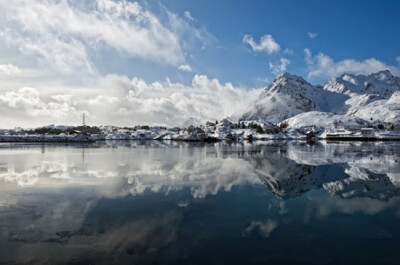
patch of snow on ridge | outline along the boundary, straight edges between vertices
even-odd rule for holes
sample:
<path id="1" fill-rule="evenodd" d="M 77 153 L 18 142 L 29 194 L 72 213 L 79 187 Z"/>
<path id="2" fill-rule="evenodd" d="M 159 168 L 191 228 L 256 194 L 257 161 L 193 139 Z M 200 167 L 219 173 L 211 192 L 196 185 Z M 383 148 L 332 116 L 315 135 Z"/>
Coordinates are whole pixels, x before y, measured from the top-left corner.
<path id="1" fill-rule="evenodd" d="M 315 127 L 329 128 L 330 126 L 335 125 L 338 127 L 344 127 L 344 125 L 349 126 L 358 126 L 362 125 L 366 123 L 365 121 L 359 118 L 352 116 L 336 115 L 332 113 L 313 111 L 307 112 L 299 114 L 284 121 L 287 123 L 290 128 Z"/>
<path id="2" fill-rule="evenodd" d="M 240 120 L 259 120 L 268 117 L 269 122 L 279 122 L 287 118 L 298 114 L 302 112 L 314 110 L 316 105 L 311 98 L 317 95 L 317 90 L 310 84 L 301 77 L 286 73 L 281 75 L 280 75 L 267 87 L 262 91 L 258 99 L 241 115 L 233 115 L 238 116 Z"/>
<path id="3" fill-rule="evenodd" d="M 393 75 L 387 70 L 369 75 L 362 75 L 344 74 L 339 77 L 332 78 L 322 86 L 314 86 L 298 76 L 287 73 L 280 75 L 260 93 L 259 97 L 243 112 L 234 114 L 231 120 L 257 120 L 266 122 L 279 123 L 287 119 L 289 127 L 297 128 L 304 126 L 330 127 L 334 121 L 338 120 L 344 123 L 358 124 L 379 123 L 389 123 L 400 124 L 400 78 Z"/>

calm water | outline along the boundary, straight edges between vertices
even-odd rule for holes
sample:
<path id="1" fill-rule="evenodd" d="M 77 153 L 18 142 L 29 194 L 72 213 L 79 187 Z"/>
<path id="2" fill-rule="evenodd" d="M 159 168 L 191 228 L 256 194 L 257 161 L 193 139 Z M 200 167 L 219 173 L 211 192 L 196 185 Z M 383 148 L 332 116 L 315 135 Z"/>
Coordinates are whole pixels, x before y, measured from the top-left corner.
<path id="1" fill-rule="evenodd" d="M 400 143 L 316 144 L 312 146 L 301 143 L 270 142 L 262 144 L 196 144 L 161 142 L 113 142 L 90 145 L 0 145 L 0 264 L 268 264 L 400 264 Z"/>

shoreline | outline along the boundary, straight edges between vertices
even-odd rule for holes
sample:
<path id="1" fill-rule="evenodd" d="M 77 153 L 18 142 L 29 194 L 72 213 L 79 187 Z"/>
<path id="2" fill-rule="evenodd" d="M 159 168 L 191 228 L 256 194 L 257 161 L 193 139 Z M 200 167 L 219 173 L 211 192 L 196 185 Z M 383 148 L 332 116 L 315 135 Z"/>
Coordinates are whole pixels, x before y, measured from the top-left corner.
<path id="1" fill-rule="evenodd" d="M 311 143 L 322 141 L 328 142 L 400 142 L 400 138 L 378 138 L 346 137 L 339 137 L 335 138 L 319 138 L 310 140 L 305 138 L 261 138 L 249 140 L 250 139 L 215 139 L 211 140 L 191 139 L 57 139 L 53 138 L 49 139 L 0 139 L 0 143 L 36 143 L 40 144 L 47 143 L 61 143 L 59 144 L 67 143 L 89 143 L 104 142 L 111 141 L 109 142 L 120 141 L 130 141 L 134 142 L 141 141 L 151 141 L 160 142 L 164 141 L 183 142 L 198 142 L 205 143 L 234 142 L 247 142 L 252 143 L 252 142 L 275 141 L 291 141 Z"/>

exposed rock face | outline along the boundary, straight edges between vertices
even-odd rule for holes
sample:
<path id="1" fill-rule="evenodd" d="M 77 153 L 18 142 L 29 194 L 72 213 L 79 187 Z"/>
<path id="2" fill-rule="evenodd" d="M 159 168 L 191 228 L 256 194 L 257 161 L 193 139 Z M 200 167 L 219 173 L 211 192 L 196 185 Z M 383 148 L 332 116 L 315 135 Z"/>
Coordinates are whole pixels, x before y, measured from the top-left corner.
<path id="1" fill-rule="evenodd" d="M 318 93 L 317 89 L 302 78 L 300 77 L 286 73 L 279 76 L 267 87 L 263 91 L 255 103 L 247 109 L 247 110 L 239 119 L 246 120 L 263 120 L 267 119 L 272 122 L 278 122 L 300 113 L 310 111 L 315 109 L 316 105 L 311 97 Z"/>
<path id="2" fill-rule="evenodd" d="M 328 117 L 334 116 L 338 120 L 338 115 L 346 119 L 350 117 L 358 118 L 367 121 L 371 121 L 400 124 L 400 78 L 392 75 L 390 71 L 387 70 L 369 75 L 361 75 L 343 74 L 342 76 L 332 78 L 324 85 L 314 86 L 298 76 L 286 73 L 278 76 L 271 84 L 264 89 L 257 100 L 251 105 L 247 109 L 244 113 L 240 113 L 233 116 L 234 118 L 242 120 L 259 120 L 277 123 L 281 122 L 289 118 L 312 111 L 327 113 L 328 115 L 322 115 Z"/>

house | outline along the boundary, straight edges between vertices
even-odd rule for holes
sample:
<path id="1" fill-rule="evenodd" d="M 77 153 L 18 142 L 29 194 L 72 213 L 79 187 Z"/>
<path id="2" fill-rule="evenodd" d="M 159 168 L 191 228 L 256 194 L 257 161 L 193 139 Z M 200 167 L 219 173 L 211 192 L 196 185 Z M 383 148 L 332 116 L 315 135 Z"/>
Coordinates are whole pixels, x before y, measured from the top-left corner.
<path id="1" fill-rule="evenodd" d="M 375 137 L 375 132 L 373 128 L 361 128 L 361 133 L 362 137 Z"/>
<path id="2" fill-rule="evenodd" d="M 81 131 L 77 130 L 72 130 L 68 133 L 71 135 L 78 135 L 83 134 Z"/>

